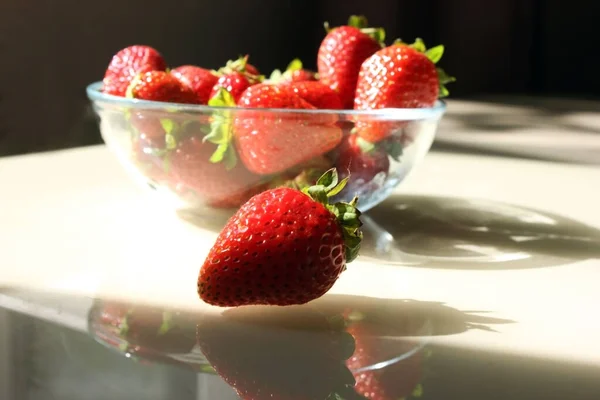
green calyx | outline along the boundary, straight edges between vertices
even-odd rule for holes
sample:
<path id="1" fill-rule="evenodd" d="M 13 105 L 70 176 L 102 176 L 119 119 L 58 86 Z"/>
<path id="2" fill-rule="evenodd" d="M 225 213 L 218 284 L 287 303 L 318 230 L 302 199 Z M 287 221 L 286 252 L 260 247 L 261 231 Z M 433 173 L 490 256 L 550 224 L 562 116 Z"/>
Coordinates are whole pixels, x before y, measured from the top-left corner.
<path id="1" fill-rule="evenodd" d="M 264 81 L 265 77 L 262 75 L 256 75 L 248 72 L 247 67 L 249 55 L 241 56 L 235 60 L 231 60 L 227 61 L 225 66 L 216 71 L 211 71 L 214 75 L 219 76 L 226 75 L 235 72 L 241 73 L 243 75 L 252 83 L 260 83 Z"/>
<path id="2" fill-rule="evenodd" d="M 361 212 L 356 207 L 358 200 L 356 196 L 350 203 L 340 202 L 333 204 L 329 204 L 329 198 L 335 196 L 343 190 L 348 181 L 347 177 L 339 181 L 337 170 L 333 168 L 324 173 L 317 181 L 315 185 L 303 189 L 302 192 L 312 198 L 313 200 L 322 204 L 335 216 L 341 228 L 345 243 L 346 263 L 352 262 L 358 255 L 362 240 L 363 235 L 360 229 L 362 225 L 360 218 Z"/>
<path id="3" fill-rule="evenodd" d="M 164 335 L 170 331 L 174 327 L 173 314 L 164 310 L 162 317 L 162 321 L 160 326 L 156 332 L 158 336 Z M 129 333 L 130 329 L 129 319 L 134 312 L 135 312 L 135 308 L 128 311 L 119 326 L 119 335 L 125 336 Z"/>
<path id="4" fill-rule="evenodd" d="M 231 143 L 233 136 L 232 121 L 231 112 L 224 110 L 218 110 L 217 107 L 235 107 L 236 105 L 234 98 L 226 89 L 220 88 L 218 92 L 208 101 L 208 105 L 216 108 L 211 116 L 210 131 L 203 139 L 203 142 L 208 142 L 216 145 L 217 147 L 214 153 L 211 155 L 210 162 L 215 163 L 223 162 L 227 170 L 234 168 L 237 162 L 237 157 L 234 149 Z"/>
<path id="5" fill-rule="evenodd" d="M 393 45 L 404 45 L 412 48 L 420 53 L 424 53 L 429 60 L 434 64 L 437 64 L 442 58 L 445 49 L 443 45 L 440 45 L 427 49 L 425 43 L 421 38 L 417 38 L 414 43 L 408 44 L 399 39 L 395 40 Z M 456 81 L 456 78 L 449 75 L 442 69 L 438 67 L 436 70 L 438 74 L 439 86 L 439 98 L 443 98 L 448 96 L 449 92 L 445 85 Z"/>
<path id="6" fill-rule="evenodd" d="M 286 187 L 302 191 L 307 188 L 315 184 L 315 183 L 323 173 L 323 169 L 317 168 L 308 168 L 303 170 L 297 175 L 292 178 L 276 178 L 270 182 L 269 188 Z"/>
<path id="7" fill-rule="evenodd" d="M 276 84 L 281 82 L 289 78 L 294 71 L 300 70 L 303 68 L 303 64 L 300 59 L 296 58 L 291 61 L 284 72 L 278 69 L 273 70 L 271 74 L 268 79 L 268 83 Z"/>
<path id="8" fill-rule="evenodd" d="M 136 98 L 135 95 L 134 91 L 135 87 L 141 83 L 142 81 L 142 73 L 139 73 L 132 79 L 126 90 L 125 98 L 133 99 Z"/>
<path id="9" fill-rule="evenodd" d="M 367 35 L 373 39 L 377 42 L 383 47 L 385 46 L 385 30 L 380 27 L 369 27 L 367 17 L 360 15 L 351 15 L 348 20 L 347 25 L 359 29 L 363 33 Z M 324 26 L 327 33 L 331 32 L 334 28 L 330 28 L 329 23 L 325 21 Z"/>

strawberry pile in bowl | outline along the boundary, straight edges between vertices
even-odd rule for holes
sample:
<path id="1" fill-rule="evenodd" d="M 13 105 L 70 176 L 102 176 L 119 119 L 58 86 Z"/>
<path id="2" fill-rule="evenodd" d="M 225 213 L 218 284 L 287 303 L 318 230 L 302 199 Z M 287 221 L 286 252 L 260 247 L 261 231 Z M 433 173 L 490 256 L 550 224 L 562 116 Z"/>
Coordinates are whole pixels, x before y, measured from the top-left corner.
<path id="1" fill-rule="evenodd" d="M 325 171 L 335 167 L 342 178 L 349 178 L 344 190 L 335 196 L 338 201 L 349 201 L 358 195 L 360 209 L 367 210 L 386 198 L 429 150 L 446 105 L 438 99 L 448 94 L 444 85 L 454 80 L 436 66 L 443 53 L 443 45 L 427 49 L 420 38 L 410 45 L 398 40 L 387 47 L 382 28 L 369 28 L 364 17 L 351 16 L 347 25 L 334 28 L 326 27 L 326 34 L 318 51 L 316 72 L 305 69 L 299 60 L 293 60 L 284 72 L 275 69 L 267 78 L 251 64 L 248 56 L 229 61 L 219 70 L 211 70 L 191 65 L 170 68 L 160 53 L 151 47 L 138 45 L 125 48 L 114 55 L 102 81 L 89 86 L 86 91 L 100 119 L 100 131 L 105 142 L 132 174 L 155 189 L 173 196 L 190 208 L 238 208 L 253 195 L 281 186 L 302 189 L 314 184 Z"/>

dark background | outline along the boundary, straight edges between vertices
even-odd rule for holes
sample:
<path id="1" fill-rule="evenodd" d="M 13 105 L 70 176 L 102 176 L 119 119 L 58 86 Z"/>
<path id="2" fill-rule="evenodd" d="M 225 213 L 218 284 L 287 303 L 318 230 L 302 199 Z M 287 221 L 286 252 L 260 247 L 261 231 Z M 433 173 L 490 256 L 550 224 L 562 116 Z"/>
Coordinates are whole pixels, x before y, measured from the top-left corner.
<path id="1" fill-rule="evenodd" d="M 284 68 L 293 57 L 300 57 L 308 67 L 314 68 L 317 48 L 324 35 L 322 22 L 328 20 L 333 26 L 343 24 L 349 14 L 365 14 L 373 25 L 386 27 L 389 41 L 399 37 L 409 42 L 419 35 L 430 45 L 445 43 L 447 51 L 440 65 L 460 80 L 451 86 L 451 95 L 456 98 L 502 93 L 600 98 L 600 35 L 596 31 L 600 22 L 600 2 L 593 0 L 374 0 L 260 0 L 212 0 L 105 0 L 98 2 L 79 0 L 2 0 L 0 10 L 0 155 L 16 154 L 97 143 L 101 141 L 84 89 L 87 84 L 101 79 L 112 54 L 130 44 L 148 44 L 160 50 L 171 66 L 191 63 L 216 69 L 227 60 L 248 53 L 253 63 L 266 73 L 275 68 Z"/>

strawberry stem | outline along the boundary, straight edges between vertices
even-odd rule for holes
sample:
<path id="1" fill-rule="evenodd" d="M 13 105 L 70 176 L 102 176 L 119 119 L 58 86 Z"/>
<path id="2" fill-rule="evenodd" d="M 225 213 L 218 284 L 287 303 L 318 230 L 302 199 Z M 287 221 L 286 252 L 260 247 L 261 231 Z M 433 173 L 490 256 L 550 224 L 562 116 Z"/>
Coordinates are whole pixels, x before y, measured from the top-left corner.
<path id="1" fill-rule="evenodd" d="M 385 47 L 385 30 L 380 27 L 369 27 L 367 18 L 362 15 L 351 15 L 348 20 L 347 25 L 348 26 L 356 28 L 373 39 L 380 44 L 381 47 Z M 324 22 L 324 26 L 326 33 L 330 33 L 334 28 L 331 28 L 328 22 Z"/>
<path id="2" fill-rule="evenodd" d="M 235 72 L 241 73 L 243 75 L 252 83 L 258 83 L 262 82 L 266 78 L 262 75 L 258 75 L 252 74 L 248 72 L 246 67 L 248 63 L 249 55 L 241 56 L 235 60 L 228 60 L 225 66 L 216 71 L 210 71 L 214 74 L 218 76 L 226 75 Z"/>
<path id="3" fill-rule="evenodd" d="M 341 228 L 345 243 L 346 263 L 350 263 L 358 256 L 363 236 L 360 228 L 362 225 L 360 218 L 361 212 L 356 207 L 358 199 L 356 196 L 350 203 L 340 202 L 333 204 L 329 204 L 329 197 L 332 197 L 341 192 L 349 180 L 349 176 L 339 181 L 337 170 L 333 168 L 324 173 L 317 181 L 315 185 L 301 190 L 314 200 L 324 205 L 336 218 Z"/>
<path id="4" fill-rule="evenodd" d="M 235 102 L 232 95 L 225 88 L 220 88 L 218 92 L 208 101 L 208 105 L 216 108 L 211 116 L 210 131 L 203 139 L 203 142 L 209 142 L 217 146 L 215 152 L 211 155 L 210 162 L 215 163 L 224 162 L 227 170 L 234 168 L 237 162 L 235 151 L 231 143 L 233 138 L 231 113 L 227 111 L 218 110 L 218 107 L 235 107 Z"/>

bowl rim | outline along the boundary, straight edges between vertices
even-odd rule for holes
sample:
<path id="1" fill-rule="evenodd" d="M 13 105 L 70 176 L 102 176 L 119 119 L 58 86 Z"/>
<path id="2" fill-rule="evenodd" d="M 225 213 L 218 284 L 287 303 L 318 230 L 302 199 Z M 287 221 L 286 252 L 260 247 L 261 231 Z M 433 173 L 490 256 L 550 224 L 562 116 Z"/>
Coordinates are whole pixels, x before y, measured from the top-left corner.
<path id="1" fill-rule="evenodd" d="M 323 115 L 356 116 L 386 118 L 393 120 L 408 120 L 439 119 L 445 112 L 447 107 L 445 102 L 438 99 L 433 107 L 427 108 L 391 108 L 367 110 L 345 110 L 323 109 L 312 110 L 296 109 L 272 108 L 243 108 L 246 111 L 258 111 L 268 113 L 306 114 L 313 115 Z M 133 99 L 112 95 L 101 92 L 102 81 L 98 81 L 88 85 L 86 88 L 87 97 L 94 103 L 108 103 L 112 105 L 125 106 L 136 108 L 187 112 L 208 113 L 216 110 L 223 111 L 238 111 L 242 108 L 238 107 L 214 107 L 205 105 L 193 104 L 185 104 Z"/>

